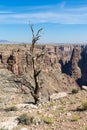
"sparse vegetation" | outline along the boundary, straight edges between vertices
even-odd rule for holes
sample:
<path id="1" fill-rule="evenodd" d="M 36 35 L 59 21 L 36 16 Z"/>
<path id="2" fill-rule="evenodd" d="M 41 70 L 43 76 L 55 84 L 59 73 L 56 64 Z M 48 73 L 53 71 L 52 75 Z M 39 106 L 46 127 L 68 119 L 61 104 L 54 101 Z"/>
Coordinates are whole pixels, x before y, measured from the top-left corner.
<path id="1" fill-rule="evenodd" d="M 46 104 L 42 104 L 42 109 L 45 109 L 46 108 Z"/>
<path id="2" fill-rule="evenodd" d="M 2 69 L 0 71 L 0 78 L 1 76 L 0 83 L 0 90 L 1 94 L 0 99 L 0 130 L 8 130 L 3 128 L 7 128 L 9 128 L 13 123 L 14 127 L 13 130 L 19 130 L 23 128 L 28 129 L 33 129 L 44 130 L 42 129 L 51 130 L 53 129 L 58 130 L 68 129 L 75 130 L 73 129 L 80 130 L 87 130 L 87 124 L 86 126 L 87 116 L 86 117 L 87 109 L 87 91 L 83 90 L 84 91 L 80 91 L 76 94 L 72 94 L 68 93 L 71 92 L 74 87 L 74 84 L 70 87 L 68 86 L 73 83 L 68 81 L 67 80 L 65 76 L 64 81 L 68 84 L 63 86 L 62 82 L 62 77 L 60 73 L 58 75 L 58 70 L 56 73 L 56 69 L 54 72 L 55 66 L 53 70 L 52 68 L 52 74 L 50 70 L 41 69 L 41 74 L 39 75 L 39 79 L 41 80 L 39 84 L 40 84 L 42 88 L 44 86 L 40 91 L 42 95 L 41 96 L 42 102 L 38 105 L 33 105 L 35 104 L 30 101 L 34 101 L 30 93 L 32 91 L 27 87 L 26 89 L 26 84 L 22 84 L 19 82 L 14 83 L 14 79 L 16 80 L 16 76 L 9 71 Z M 31 69 L 30 67 L 28 71 L 26 68 L 26 72 L 21 76 L 20 74 L 17 78 L 20 80 L 21 79 L 26 80 L 31 83 L 34 89 L 35 89 L 35 84 L 33 74 L 33 68 L 31 71 L 32 66 L 31 64 Z M 52 100 L 48 101 L 49 97 L 54 93 L 59 93 L 64 91 L 66 91 L 67 95 L 66 97 L 60 97 L 60 98 L 56 100 Z M 21 93 L 20 87 L 24 88 L 28 94 Z M 39 52 L 38 47 L 37 49 L 35 45 L 35 55 Z M 14 107 L 16 106 L 18 108 L 17 112 Z M 12 81 L 8 81 L 8 79 L 13 79 Z M 28 77 L 24 79 L 23 76 L 24 76 Z M 48 68 L 46 69 L 49 69 L 49 65 L 48 63 Z M 49 71 L 50 71 L 50 75 L 49 76 Z M 44 83 L 42 85 L 41 82 L 42 82 Z M 55 83 L 56 84 L 58 85 L 56 87 Z M 23 114 L 23 113 L 27 113 L 28 114 Z M 42 60 L 42 56 L 41 59 L 38 60 Z M 78 89 L 77 87 L 74 89 Z M 44 97 L 42 100 L 42 96 Z M 26 49 L 25 47 L 23 50 Z M 3 76 L 1 75 L 2 72 Z M 5 74 L 7 77 L 4 76 Z M 45 55 L 43 59 L 44 60 Z M 30 60 L 31 62 L 31 57 Z M 47 81 L 48 83 L 45 82 Z M 29 83 L 28 86 L 30 85 Z"/>
<path id="3" fill-rule="evenodd" d="M 43 120 L 38 117 L 34 118 L 33 116 L 29 116 L 25 113 L 23 114 L 18 118 L 19 122 L 19 124 L 25 125 L 36 124 L 34 125 L 39 124 L 42 122 L 42 121 Z"/>
<path id="4" fill-rule="evenodd" d="M 77 89 L 73 89 L 72 92 L 72 94 L 74 94 L 78 93 L 78 90 Z"/>
<path id="5" fill-rule="evenodd" d="M 0 98 L 0 103 L 2 103 L 3 102 Z"/>
<path id="6" fill-rule="evenodd" d="M 43 119 L 44 123 L 51 125 L 54 123 L 54 119 L 51 117 L 44 117 Z"/>
<path id="7" fill-rule="evenodd" d="M 0 129 L 1 130 L 7 130 L 9 129 L 1 128 Z"/>
<path id="8" fill-rule="evenodd" d="M 60 102 L 64 105 L 66 103 L 64 99 L 60 99 Z"/>
<path id="9" fill-rule="evenodd" d="M 36 125 L 41 123 L 42 121 L 42 119 L 38 117 L 34 118 L 32 123 Z"/>
<path id="10" fill-rule="evenodd" d="M 62 105 L 59 109 L 63 114 L 64 111 L 64 105 Z"/>
<path id="11" fill-rule="evenodd" d="M 79 116 L 75 115 L 74 117 L 73 115 L 72 121 L 77 121 L 81 118 Z"/>
<path id="12" fill-rule="evenodd" d="M 81 130 L 87 130 L 87 126 L 86 126 Z"/>
<path id="13" fill-rule="evenodd" d="M 51 100 L 50 105 L 51 107 L 56 106 L 56 102 L 52 101 Z"/>
<path id="14" fill-rule="evenodd" d="M 87 101 L 84 101 L 82 104 L 84 110 L 87 110 Z"/>
<path id="15" fill-rule="evenodd" d="M 4 110 L 8 112 L 11 111 L 17 111 L 19 109 L 15 106 L 11 106 L 13 107 L 9 107 Z"/>
<path id="16" fill-rule="evenodd" d="M 76 101 L 71 101 L 71 104 L 76 104 Z"/>
<path id="17" fill-rule="evenodd" d="M 18 118 L 19 122 L 19 124 L 26 125 L 30 125 L 33 121 L 34 117 L 30 116 L 29 116 L 25 113 L 19 116 L 21 117 Z"/>

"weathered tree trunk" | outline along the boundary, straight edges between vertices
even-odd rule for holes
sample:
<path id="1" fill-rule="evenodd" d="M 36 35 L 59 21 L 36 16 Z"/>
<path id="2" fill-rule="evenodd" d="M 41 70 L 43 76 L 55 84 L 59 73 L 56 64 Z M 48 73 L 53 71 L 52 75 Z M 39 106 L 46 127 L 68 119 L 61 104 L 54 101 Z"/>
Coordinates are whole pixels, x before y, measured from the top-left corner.
<path id="1" fill-rule="evenodd" d="M 37 103 L 39 100 L 39 92 L 40 88 L 39 85 L 38 78 L 35 74 L 35 71 L 34 74 L 35 86 L 34 94 L 36 95 L 35 99 L 35 103 Z"/>
<path id="2" fill-rule="evenodd" d="M 35 49 L 34 51 L 35 47 L 36 42 L 39 40 L 40 35 L 39 34 L 42 30 L 42 28 L 38 30 L 37 34 L 35 36 L 34 31 L 32 26 L 30 26 L 31 28 L 33 38 L 32 39 L 32 43 L 30 49 L 30 51 L 32 59 L 33 75 L 33 79 L 34 78 L 35 85 L 34 89 L 31 93 L 34 99 L 36 105 L 39 101 L 39 95 L 40 89 L 38 77 L 41 71 L 42 70 L 38 70 L 37 67 L 37 59 L 41 57 L 40 56 L 43 55 L 41 54 L 38 56 L 35 56 Z"/>
<path id="3" fill-rule="evenodd" d="M 33 76 L 35 84 L 35 88 L 33 93 L 32 94 L 33 97 L 35 101 L 35 103 L 36 105 L 39 101 L 39 90 L 40 90 L 38 77 L 39 73 L 36 73 L 39 71 L 36 70 L 35 59 L 36 58 L 32 58 L 33 68 Z"/>

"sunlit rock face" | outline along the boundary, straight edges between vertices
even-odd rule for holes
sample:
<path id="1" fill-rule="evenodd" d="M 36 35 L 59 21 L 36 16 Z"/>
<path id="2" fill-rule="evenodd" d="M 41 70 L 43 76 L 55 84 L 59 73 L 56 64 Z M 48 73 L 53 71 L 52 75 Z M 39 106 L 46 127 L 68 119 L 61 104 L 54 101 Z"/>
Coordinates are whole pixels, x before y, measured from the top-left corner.
<path id="1" fill-rule="evenodd" d="M 30 46 L 28 45 L 20 45 L 22 46 L 17 45 L 13 45 L 11 49 L 11 47 L 8 46 L 10 45 L 2 45 L 2 47 L 1 45 L 2 49 L 0 49 L 0 68 L 6 68 L 14 73 L 14 74 L 19 75 L 20 75 L 25 72 L 29 69 L 33 69 L 32 68 L 31 56 L 29 54 Z M 48 46 L 44 45 L 40 46 L 40 45 L 35 48 L 37 48 L 36 51 L 37 52 L 36 55 L 42 51 L 44 52 L 44 54 L 37 62 L 37 64 L 40 64 L 42 70 L 45 71 L 49 70 L 50 66 L 52 68 L 59 69 L 57 70 L 61 71 L 61 64 L 60 66 L 59 61 L 58 46 L 56 49 L 56 47 L 51 45 L 50 47 L 50 45 Z"/>
<path id="2" fill-rule="evenodd" d="M 37 62 L 37 66 L 40 67 L 43 72 L 49 73 L 50 70 L 52 70 L 56 69 L 58 71 L 56 72 L 64 73 L 68 75 L 72 78 L 73 78 L 81 85 L 87 85 L 87 49 L 86 45 L 57 45 L 59 44 L 52 45 L 48 45 L 42 44 L 44 45 L 36 45 L 36 47 L 35 51 L 36 55 L 41 54 L 39 53 L 44 52 L 44 55 L 43 55 L 39 58 Z M 32 63 L 30 53 L 30 44 L 16 44 L 8 45 L 10 44 L 4 45 L 1 44 L 0 47 L 0 69 L 4 69 L 2 68 L 8 69 L 8 70 L 13 72 L 16 75 L 21 75 L 26 72 L 26 73 L 31 71 L 32 69 Z"/>

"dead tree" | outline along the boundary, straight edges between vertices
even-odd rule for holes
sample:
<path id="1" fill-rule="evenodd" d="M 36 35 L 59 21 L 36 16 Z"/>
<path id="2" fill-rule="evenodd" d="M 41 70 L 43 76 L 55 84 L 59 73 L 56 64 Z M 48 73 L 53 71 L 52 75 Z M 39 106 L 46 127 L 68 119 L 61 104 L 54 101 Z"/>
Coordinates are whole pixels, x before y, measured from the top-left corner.
<path id="1" fill-rule="evenodd" d="M 37 32 L 35 36 L 34 30 L 32 25 L 30 25 L 30 28 L 32 32 L 32 43 L 30 49 L 30 53 L 32 61 L 33 75 L 34 82 L 35 84 L 34 89 L 32 89 L 31 93 L 34 99 L 36 105 L 39 101 L 39 94 L 40 90 L 39 81 L 38 77 L 41 71 L 40 67 L 38 70 L 37 65 L 37 60 L 45 53 L 41 53 L 37 55 L 35 53 L 35 46 L 40 37 L 40 34 L 42 30 L 42 28 L 40 28 Z"/>
<path id="2" fill-rule="evenodd" d="M 32 66 L 33 74 L 34 85 L 33 86 L 31 82 L 30 84 L 30 82 L 25 75 L 19 76 L 18 76 L 12 79 L 16 82 L 15 83 L 19 84 L 19 85 L 22 89 L 22 85 L 23 85 L 29 89 L 31 93 L 31 94 L 33 97 L 36 105 L 40 100 L 39 94 L 41 86 L 39 84 L 39 78 L 38 78 L 41 71 L 40 66 L 40 64 L 38 69 L 38 63 L 37 65 L 38 61 L 38 60 L 43 54 L 44 56 L 45 51 L 44 53 L 43 51 L 37 54 L 36 53 L 35 49 L 37 48 L 35 46 L 41 35 L 40 36 L 42 29 L 41 27 L 37 32 L 35 36 L 34 30 L 32 25 L 30 25 L 30 27 L 32 34 L 32 42 L 30 48 L 30 52 L 29 50 L 26 56 L 28 56 L 28 54 L 31 58 L 31 62 Z"/>

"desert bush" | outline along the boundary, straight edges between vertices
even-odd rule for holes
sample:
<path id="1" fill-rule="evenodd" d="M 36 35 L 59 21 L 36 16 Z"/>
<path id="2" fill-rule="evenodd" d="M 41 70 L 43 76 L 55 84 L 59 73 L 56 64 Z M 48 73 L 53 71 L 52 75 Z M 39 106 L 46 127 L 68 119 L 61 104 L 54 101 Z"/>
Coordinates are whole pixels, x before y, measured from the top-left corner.
<path id="1" fill-rule="evenodd" d="M 42 104 L 42 109 L 46 109 L 46 104 Z"/>
<path id="2" fill-rule="evenodd" d="M 86 125 L 83 129 L 83 130 L 87 130 L 87 126 Z"/>
<path id="3" fill-rule="evenodd" d="M 8 112 L 11 111 L 17 111 L 19 109 L 15 106 L 11 106 L 13 107 L 9 107 L 4 110 Z"/>
<path id="4" fill-rule="evenodd" d="M 53 106 L 51 107 L 56 106 L 56 102 L 52 101 L 51 103 L 50 101 L 50 106 Z"/>
<path id="5" fill-rule="evenodd" d="M 87 110 L 87 101 L 84 101 L 82 104 L 84 110 Z"/>
<path id="6" fill-rule="evenodd" d="M 17 120 L 19 120 L 19 124 L 26 125 L 31 125 L 29 124 L 33 123 L 33 121 L 34 117 L 30 116 L 28 116 L 28 115 L 24 113 L 25 114 L 20 115 L 19 119 Z"/>
<path id="7" fill-rule="evenodd" d="M 64 105 L 62 105 L 59 109 L 61 112 L 62 114 L 64 111 Z"/>
<path id="8" fill-rule="evenodd" d="M 41 118 L 37 117 L 33 119 L 32 122 L 33 124 L 38 125 L 36 124 L 41 124 L 43 121 Z"/>
<path id="9" fill-rule="evenodd" d="M 1 104 L 3 102 L 1 98 L 0 101 Z"/>
<path id="10" fill-rule="evenodd" d="M 43 119 L 44 123 L 52 125 L 54 121 L 53 118 L 49 117 L 46 117 Z"/>
<path id="11" fill-rule="evenodd" d="M 74 117 L 73 115 L 72 121 L 78 121 L 79 120 L 79 116 L 75 115 Z"/>
<path id="12" fill-rule="evenodd" d="M 78 90 L 77 89 L 73 89 L 72 92 L 72 94 L 74 94 L 78 93 Z"/>
<path id="13" fill-rule="evenodd" d="M 7 130 L 9 129 L 1 128 L 0 129 L 1 130 Z"/>

